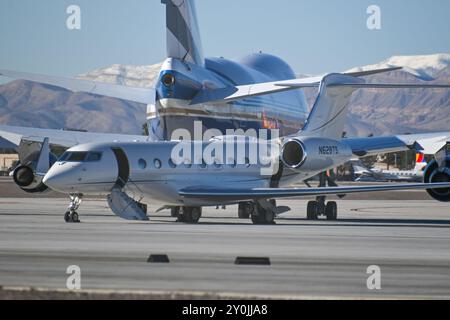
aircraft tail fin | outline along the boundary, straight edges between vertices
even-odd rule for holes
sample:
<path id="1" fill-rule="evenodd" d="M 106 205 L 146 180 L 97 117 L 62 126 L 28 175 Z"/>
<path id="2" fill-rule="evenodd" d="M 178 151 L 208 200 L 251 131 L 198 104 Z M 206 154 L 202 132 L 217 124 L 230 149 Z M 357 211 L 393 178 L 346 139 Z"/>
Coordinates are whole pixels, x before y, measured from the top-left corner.
<path id="1" fill-rule="evenodd" d="M 416 172 L 422 171 L 427 165 L 427 162 L 425 160 L 425 155 L 422 153 L 417 153 L 416 156 L 416 164 L 414 170 Z"/>
<path id="2" fill-rule="evenodd" d="M 347 118 L 349 104 L 353 93 L 358 85 L 365 83 L 363 79 L 341 74 L 329 74 L 324 77 L 320 83 L 319 94 L 316 100 L 306 123 L 300 135 L 309 136 L 318 136 L 327 138 L 340 140 L 342 138 Z M 341 86 L 342 83 L 351 84 L 347 86 Z"/>
<path id="3" fill-rule="evenodd" d="M 166 5 L 166 17 L 167 39 L 167 53 L 168 57 L 174 58 L 190 62 L 202 66 L 204 65 L 204 60 L 199 29 L 197 20 L 194 0 L 161 0 L 162 3 Z"/>

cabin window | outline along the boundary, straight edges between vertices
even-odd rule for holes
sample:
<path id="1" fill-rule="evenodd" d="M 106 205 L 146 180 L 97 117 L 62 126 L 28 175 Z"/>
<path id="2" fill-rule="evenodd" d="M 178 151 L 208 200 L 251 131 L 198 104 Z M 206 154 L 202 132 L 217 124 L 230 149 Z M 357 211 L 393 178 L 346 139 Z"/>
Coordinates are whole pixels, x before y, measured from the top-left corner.
<path id="1" fill-rule="evenodd" d="M 248 157 L 246 157 L 245 160 L 245 164 L 247 168 L 251 166 L 250 161 Z"/>
<path id="2" fill-rule="evenodd" d="M 189 159 L 185 159 L 184 162 L 183 161 L 185 167 L 189 169 L 192 167 L 191 161 Z"/>
<path id="3" fill-rule="evenodd" d="M 155 159 L 154 161 L 154 165 L 156 169 L 160 169 L 162 166 L 162 164 L 160 160 L 159 159 Z"/>
<path id="4" fill-rule="evenodd" d="M 138 163 L 139 168 L 143 170 L 146 169 L 147 165 L 147 163 L 144 159 L 140 159 L 139 158 Z"/>
<path id="5" fill-rule="evenodd" d="M 178 166 L 173 162 L 172 158 L 171 160 L 170 158 L 168 162 L 170 167 L 174 169 Z"/>
<path id="6" fill-rule="evenodd" d="M 218 159 L 217 158 L 214 162 L 214 165 L 216 169 L 220 169 L 222 168 L 222 164 L 220 160 Z"/>
<path id="7" fill-rule="evenodd" d="M 231 168 L 235 168 L 237 164 L 235 159 L 231 158 L 229 158 L 227 162 L 227 163 Z"/>

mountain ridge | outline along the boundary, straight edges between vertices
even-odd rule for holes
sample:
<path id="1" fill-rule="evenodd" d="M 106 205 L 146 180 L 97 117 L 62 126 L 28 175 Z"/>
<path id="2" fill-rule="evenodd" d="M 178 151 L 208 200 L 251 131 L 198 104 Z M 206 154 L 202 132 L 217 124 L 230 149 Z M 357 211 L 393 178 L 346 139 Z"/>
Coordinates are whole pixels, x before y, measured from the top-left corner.
<path id="1" fill-rule="evenodd" d="M 21 80 L 17 80 L 0 86 L 0 124 L 60 129 L 68 127 L 96 132 L 104 132 L 138 134 L 145 120 L 145 106 L 137 103 L 82 93 L 76 93 L 60 88 Z M 346 129 L 349 136 L 381 135 L 450 130 L 450 91 L 442 89 L 411 89 L 405 90 L 393 89 L 389 90 L 371 89 L 369 90 L 358 90 L 353 96 L 349 113 L 349 119 Z M 357 71 L 394 66 L 400 62 L 406 65 L 406 69 L 365 77 L 367 82 L 408 83 L 450 83 L 450 54 L 437 54 L 426 56 L 395 56 L 376 64 L 351 69 L 350 71 Z M 120 65 L 116 64 L 105 68 L 100 68 L 79 76 L 77 78 L 141 87 L 151 87 L 158 75 L 161 64 L 145 66 Z M 317 89 L 308 89 L 304 92 L 311 107 L 317 94 Z"/>

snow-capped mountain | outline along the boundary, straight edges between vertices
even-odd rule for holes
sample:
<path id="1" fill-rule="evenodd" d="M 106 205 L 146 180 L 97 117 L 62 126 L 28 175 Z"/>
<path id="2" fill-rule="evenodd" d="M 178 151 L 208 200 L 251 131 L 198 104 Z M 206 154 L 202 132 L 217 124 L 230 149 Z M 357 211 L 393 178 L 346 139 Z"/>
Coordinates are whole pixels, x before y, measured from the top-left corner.
<path id="1" fill-rule="evenodd" d="M 154 64 L 155 65 L 141 66 L 125 65 L 115 64 L 109 67 L 96 69 L 90 72 L 78 76 L 79 79 L 92 80 L 96 81 L 138 87 L 151 87 L 159 73 L 162 63 Z"/>
<path id="2" fill-rule="evenodd" d="M 403 71 L 407 72 L 423 80 L 434 80 L 441 71 L 450 67 L 450 54 L 434 54 L 432 55 L 424 55 L 402 56 L 394 56 L 379 63 L 351 69 L 349 72 L 353 72 L 395 67 L 403 67 Z"/>
<path id="3" fill-rule="evenodd" d="M 44 128 L 67 128 L 82 129 L 95 132 L 140 133 L 142 125 L 145 121 L 145 105 L 81 93 L 75 93 L 55 87 L 19 80 L 0 86 L 0 123 L 21 126 L 32 126 Z M 348 124 L 346 130 L 350 136 L 362 136 L 370 134 L 380 135 L 435 131 L 450 131 L 450 91 L 441 89 L 431 90 L 382 90 L 372 89 L 370 90 L 358 90 L 352 99 Z M 431 81 L 450 84 L 450 54 L 437 54 L 426 56 L 396 56 L 376 64 L 355 68 L 349 71 L 357 71 L 398 66 L 403 66 L 403 70 L 366 77 L 368 82 L 407 83 L 422 83 Z M 114 65 L 96 70 L 79 76 L 79 78 L 140 87 L 152 86 L 159 72 L 161 64 L 146 66 Z M 311 106 L 317 94 L 317 89 L 304 90 Z"/>

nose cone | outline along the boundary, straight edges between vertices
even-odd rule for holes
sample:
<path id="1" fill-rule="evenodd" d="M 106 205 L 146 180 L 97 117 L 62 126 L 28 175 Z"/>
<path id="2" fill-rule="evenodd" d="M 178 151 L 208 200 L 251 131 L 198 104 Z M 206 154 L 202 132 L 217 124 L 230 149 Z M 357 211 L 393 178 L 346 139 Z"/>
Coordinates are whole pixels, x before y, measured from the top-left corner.
<path id="1" fill-rule="evenodd" d="M 53 190 L 64 193 L 69 193 L 74 191 L 74 187 L 78 181 L 79 177 L 78 172 L 78 167 L 67 164 L 55 163 L 50 169 L 45 176 L 43 180 L 43 183 Z"/>

